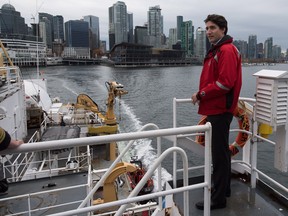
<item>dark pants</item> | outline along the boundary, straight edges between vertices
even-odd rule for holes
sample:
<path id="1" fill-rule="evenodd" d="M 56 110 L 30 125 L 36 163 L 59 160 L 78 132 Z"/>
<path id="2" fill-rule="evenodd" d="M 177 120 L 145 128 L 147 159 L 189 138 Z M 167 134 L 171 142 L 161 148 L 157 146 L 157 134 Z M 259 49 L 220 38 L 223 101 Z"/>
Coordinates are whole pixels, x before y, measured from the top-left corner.
<path id="1" fill-rule="evenodd" d="M 233 117 L 232 113 L 223 113 L 225 114 L 211 115 L 207 117 L 207 121 L 211 123 L 212 127 L 212 159 L 213 167 L 212 182 L 214 190 L 212 192 L 211 201 L 215 203 L 221 203 L 226 202 L 226 193 L 230 193 L 231 164 L 231 154 L 229 148 L 229 131 L 231 122 Z"/>

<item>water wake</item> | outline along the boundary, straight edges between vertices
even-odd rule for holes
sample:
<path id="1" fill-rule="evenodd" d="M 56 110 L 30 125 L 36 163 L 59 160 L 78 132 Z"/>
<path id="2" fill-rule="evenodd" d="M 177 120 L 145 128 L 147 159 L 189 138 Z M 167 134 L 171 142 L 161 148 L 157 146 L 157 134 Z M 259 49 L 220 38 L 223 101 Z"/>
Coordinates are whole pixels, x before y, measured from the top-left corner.
<path id="1" fill-rule="evenodd" d="M 131 156 L 138 156 L 138 157 L 142 162 L 142 163 L 147 170 L 151 167 L 153 163 L 157 158 L 156 150 L 153 148 L 152 144 L 152 140 L 148 139 L 138 139 L 140 140 L 135 140 L 135 141 L 131 147 L 131 149 L 125 156 L 124 160 L 128 162 L 130 161 Z M 133 109 L 127 105 L 124 101 L 121 101 L 122 120 L 120 124 L 119 125 L 119 129 L 120 133 L 123 132 L 132 132 L 139 131 L 143 126 L 142 122 L 138 119 L 134 113 Z M 162 186 L 165 181 L 171 180 L 171 175 L 166 169 L 162 168 L 162 172 L 161 176 L 162 182 Z M 155 171 L 153 176 L 154 186 L 154 190 L 158 189 L 157 184 L 158 186 L 158 176 L 157 171 Z M 127 144 L 127 142 L 122 142 L 119 144 L 120 152 Z"/>
<path id="2" fill-rule="evenodd" d="M 64 80 L 62 80 L 62 84 L 63 88 L 67 89 L 69 91 L 75 95 L 78 96 L 78 93 L 68 86 L 67 82 Z"/>

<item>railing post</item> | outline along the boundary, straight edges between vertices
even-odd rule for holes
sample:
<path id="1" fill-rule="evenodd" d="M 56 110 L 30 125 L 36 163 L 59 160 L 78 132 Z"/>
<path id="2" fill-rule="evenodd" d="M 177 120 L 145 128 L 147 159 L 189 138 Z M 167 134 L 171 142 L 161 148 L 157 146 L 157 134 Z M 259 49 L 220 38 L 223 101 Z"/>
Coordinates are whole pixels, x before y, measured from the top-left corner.
<path id="1" fill-rule="evenodd" d="M 208 122 L 205 124 L 208 125 L 210 129 L 206 131 L 205 132 L 205 165 L 204 169 L 205 177 L 204 175 L 205 183 L 208 183 L 208 186 L 204 188 L 204 214 L 205 216 L 209 216 L 210 215 L 210 211 L 211 193 L 211 152 L 211 143 L 212 131 L 212 127 L 210 123 Z"/>
<path id="2" fill-rule="evenodd" d="M 176 188 L 177 186 L 177 156 L 176 152 L 173 152 L 173 188 Z M 176 128 L 177 126 L 177 103 L 176 98 L 173 98 L 173 128 Z M 177 145 L 177 140 L 176 136 L 174 136 L 173 141 L 173 146 L 176 147 Z"/>
<path id="3" fill-rule="evenodd" d="M 257 122 L 255 121 L 256 117 L 256 112 L 253 112 L 252 123 L 253 123 L 252 128 L 252 138 L 250 140 L 251 147 L 250 154 L 251 160 L 250 158 L 251 168 L 251 188 L 256 188 L 256 180 L 257 174 L 256 170 L 257 166 L 257 139 L 255 143 L 254 139 L 255 141 L 255 135 L 257 135 Z M 253 108 L 254 110 L 254 107 Z"/>
<path id="4" fill-rule="evenodd" d="M 158 191 L 162 191 L 162 182 L 161 175 L 162 177 L 161 172 L 162 168 L 161 163 L 157 169 L 158 177 Z M 162 152 L 161 145 L 161 138 L 159 137 L 157 137 L 157 158 L 159 158 L 160 157 Z M 163 201 L 162 197 L 158 197 L 158 205 L 159 209 L 162 209 L 162 199 Z"/>
<path id="5" fill-rule="evenodd" d="M 28 204 L 28 215 L 31 216 L 31 197 L 29 193 L 27 200 Z"/>

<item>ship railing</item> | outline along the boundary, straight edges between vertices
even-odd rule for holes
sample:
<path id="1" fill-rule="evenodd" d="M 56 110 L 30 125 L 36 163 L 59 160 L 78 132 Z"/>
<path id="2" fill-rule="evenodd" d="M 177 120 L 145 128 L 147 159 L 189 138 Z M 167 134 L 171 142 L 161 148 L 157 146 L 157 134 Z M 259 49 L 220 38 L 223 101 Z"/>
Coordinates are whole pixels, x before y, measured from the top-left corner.
<path id="1" fill-rule="evenodd" d="M 14 182 L 20 181 L 31 164 L 32 163 L 40 163 L 38 162 L 31 162 L 35 155 L 35 152 L 28 152 L 30 153 L 25 153 L 21 154 L 21 153 L 12 157 L 8 155 L 5 159 L 6 161 L 7 162 L 3 163 L 3 176 L 9 180 L 9 181 Z M 28 143 L 39 142 L 44 131 L 46 130 L 48 121 L 49 121 L 49 117 L 47 116 L 46 116 L 41 124 L 39 129 L 35 131 L 27 142 Z"/>
<path id="2" fill-rule="evenodd" d="M 60 171 L 75 170 L 74 168 L 70 169 L 66 164 L 72 161 L 77 161 L 77 165 L 75 166 L 77 171 L 81 171 L 82 169 L 86 169 L 89 165 L 89 152 L 84 152 L 80 155 L 76 154 L 72 158 L 68 156 L 66 157 L 57 158 L 58 164 L 62 164 L 60 162 L 67 161 L 62 166 L 55 168 L 51 168 L 51 165 L 55 159 L 50 157 L 53 155 L 50 150 L 43 152 L 42 151 L 41 156 L 46 155 L 40 160 L 35 160 L 36 156 L 36 152 L 19 153 L 19 154 L 12 156 L 6 157 L 5 162 L 2 169 L 4 178 L 7 178 L 9 182 L 16 182 L 21 181 L 26 178 L 35 178 L 41 176 L 46 176 L 52 173 L 56 176 Z M 47 115 L 41 124 L 39 129 L 33 133 L 31 137 L 27 143 L 32 143 L 39 142 L 42 136 L 48 125 L 49 119 Z M 32 166 L 34 170 L 29 170 Z"/>
<path id="3" fill-rule="evenodd" d="M 43 151 L 37 155 L 37 152 L 20 153 L 10 158 L 8 157 L 6 162 L 3 165 L 3 176 L 10 182 L 17 182 L 29 179 L 32 179 L 44 177 L 58 175 L 60 171 L 72 172 L 78 172 L 84 169 L 86 170 L 89 165 L 89 152 L 84 152 L 80 154 L 72 155 L 72 151 L 75 151 L 75 149 L 71 149 L 68 155 L 60 157 L 52 154 L 50 150 Z M 56 159 L 58 165 L 62 163 L 62 166 L 58 166 L 54 169 L 52 165 L 55 161 Z M 89 151 L 89 149 L 86 150 Z"/>
<path id="4" fill-rule="evenodd" d="M 39 196 L 47 194 L 47 191 L 40 191 L 40 192 L 25 194 L 11 197 L 5 198 L 0 199 L 0 202 L 3 203 L 15 200 L 20 204 L 19 200 L 26 200 L 27 206 L 27 210 L 26 210 L 19 212 L 15 212 L 12 214 L 8 214 L 13 216 L 20 215 L 31 215 L 36 214 L 40 212 L 40 215 L 42 215 L 41 212 L 50 210 L 54 208 L 57 208 L 70 205 L 81 203 L 82 199 L 69 202 L 52 206 L 49 205 L 44 207 L 39 208 L 31 209 L 33 199 L 38 199 Z M 49 190 L 49 193 L 65 192 L 66 191 L 73 190 L 81 188 L 85 188 L 84 189 L 88 187 L 88 184 L 82 184 L 74 186 L 64 187 L 57 189 L 53 189 Z"/>
<path id="5" fill-rule="evenodd" d="M 233 169 L 241 173 L 245 173 L 246 172 L 250 173 L 251 179 L 251 188 L 255 188 L 257 180 L 260 176 L 265 179 L 269 183 L 275 186 L 287 195 L 284 196 L 288 197 L 288 188 L 286 187 L 257 168 L 257 143 L 265 141 L 270 144 L 275 145 L 276 143 L 259 135 L 258 132 L 258 123 L 255 119 L 255 107 L 256 99 L 252 98 L 240 97 L 238 100 L 244 102 L 247 109 L 248 116 L 251 123 L 250 131 L 243 130 L 239 129 L 230 129 L 230 133 L 236 133 L 240 132 L 248 134 L 248 139 L 243 149 L 242 159 L 230 161 Z M 173 98 L 173 127 L 177 128 L 177 104 L 189 104 L 191 107 L 192 99 L 181 99 Z M 177 169 L 175 161 L 177 161 L 177 155 L 174 155 L 173 163 L 173 186 L 176 186 L 177 173 L 182 172 L 184 169 Z M 188 169 L 189 171 L 202 169 L 204 168 L 203 164 L 198 166 L 190 167 Z M 189 140 L 192 141 L 191 137 L 196 136 L 203 134 L 204 133 L 198 133 L 189 135 Z M 175 145 L 173 146 L 177 146 L 177 140 L 174 141 Z M 182 135 L 177 138 L 184 138 Z"/>
<path id="6" fill-rule="evenodd" d="M 4 67 L 0 67 L 0 88 L 1 86 L 0 93 L 2 93 L 9 94 L 19 90 L 21 85 L 22 85 L 21 79 L 21 75 L 19 67 L 15 66 L 8 66 Z"/>
<path id="7" fill-rule="evenodd" d="M 162 153 L 158 150 L 159 157 L 154 161 L 152 166 L 149 168 L 144 176 L 131 193 L 128 198 L 93 206 L 90 206 L 93 199 L 89 194 L 87 195 L 89 202 L 82 202 L 78 209 L 62 212 L 54 215 L 77 215 L 86 212 L 93 212 L 107 208 L 122 205 L 114 215 L 122 215 L 122 212 L 126 211 L 130 211 L 130 209 L 126 209 L 128 204 L 137 202 L 144 200 L 158 198 L 158 206 L 155 211 L 159 212 L 163 210 L 162 201 L 163 197 L 170 195 L 177 193 L 183 193 L 184 207 L 184 214 L 189 216 L 189 191 L 201 188 L 204 188 L 204 195 L 206 200 L 204 208 L 204 215 L 210 215 L 210 196 L 211 182 L 210 178 L 211 174 L 211 151 L 210 147 L 211 137 L 211 127 L 209 123 L 202 125 L 174 128 L 152 130 L 150 131 L 142 131 L 130 133 L 125 133 L 91 137 L 86 137 L 75 139 L 58 140 L 46 142 L 32 143 L 19 146 L 17 149 L 11 149 L 3 151 L 4 154 L 19 153 L 50 150 L 62 148 L 69 148 L 78 146 L 99 145 L 113 142 L 126 141 L 149 138 L 157 138 L 157 147 L 161 148 L 161 142 L 162 138 L 166 138 L 167 136 L 172 137 L 183 134 L 188 134 L 205 131 L 205 146 L 206 144 L 205 153 L 205 179 L 203 183 L 192 185 L 188 185 L 188 161 L 186 153 L 184 150 L 178 147 L 172 147 L 166 150 Z M 157 168 L 160 177 L 162 173 L 161 165 L 162 161 L 168 157 L 166 156 L 176 153 L 180 154 L 183 162 L 183 174 L 184 178 L 183 182 L 184 186 L 182 187 L 162 191 L 162 186 L 158 187 L 158 191 L 150 194 L 140 196 L 136 196 Z M 27 194 L 25 196 L 31 196 L 34 194 Z M 69 205 L 69 203 L 61 204 L 62 205 Z M 5 199 L 0 199 L 1 203 Z M 82 205 L 88 206 L 83 208 Z"/>

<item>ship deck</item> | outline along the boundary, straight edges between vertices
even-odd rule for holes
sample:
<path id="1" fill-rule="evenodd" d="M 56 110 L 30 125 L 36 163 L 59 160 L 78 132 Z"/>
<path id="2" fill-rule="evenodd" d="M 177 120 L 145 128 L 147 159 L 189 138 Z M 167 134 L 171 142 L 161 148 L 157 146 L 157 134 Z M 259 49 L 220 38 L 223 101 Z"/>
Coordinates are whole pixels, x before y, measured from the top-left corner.
<path id="1" fill-rule="evenodd" d="M 32 215 L 45 215 L 63 211 L 77 208 L 86 196 L 87 192 L 87 187 L 84 186 L 80 187 L 76 186 L 87 184 L 87 172 L 81 172 L 79 173 L 73 173 L 69 174 L 50 177 L 46 178 L 36 179 L 13 183 L 10 183 L 9 186 L 8 193 L 4 195 L 0 196 L 1 199 L 18 196 L 20 196 L 16 199 L 4 201 L 0 204 L 0 215 L 5 215 L 28 211 L 28 200 L 31 199 L 31 209 L 40 209 L 36 212 L 32 212 Z M 58 189 L 63 188 L 67 188 L 70 187 L 74 187 L 72 191 L 72 189 L 58 191 Z M 66 206 L 62 206 L 61 204 L 69 202 L 71 203 Z M 52 206 L 56 206 L 59 205 L 59 208 L 51 208 Z M 29 215 L 27 213 L 20 215 Z M 21 196 L 24 194 L 29 196 Z"/>
<path id="2" fill-rule="evenodd" d="M 227 200 L 227 206 L 223 209 L 219 209 L 211 210 L 211 216 L 242 216 L 246 215 L 261 216 L 288 216 L 288 200 L 283 198 L 280 194 L 274 194 L 272 189 L 268 186 L 262 182 L 258 181 L 256 189 L 251 189 L 249 182 L 243 180 L 243 178 L 233 177 L 231 183 L 231 196 Z M 190 190 L 189 195 L 189 215 L 197 216 L 204 215 L 204 211 L 198 210 L 195 206 L 196 203 L 204 199 L 204 193 L 203 189 L 197 189 L 195 190 Z M 183 213 L 183 194 L 178 194 L 174 195 L 174 200 L 180 211 Z M 196 177 L 189 180 L 189 184 L 193 184 L 203 182 L 203 177 Z"/>
<path id="3" fill-rule="evenodd" d="M 87 188 L 83 186 L 72 190 L 57 191 L 58 188 L 73 187 L 86 184 L 87 180 L 87 172 L 81 172 L 57 176 L 49 178 L 45 178 L 34 180 L 30 180 L 19 183 L 11 183 L 7 194 L 0 196 L 1 199 L 19 195 L 19 198 L 11 201 L 3 201 L 0 205 L 0 215 L 12 214 L 27 211 L 27 199 L 31 199 L 31 209 L 37 208 L 41 210 L 32 213 L 32 215 L 45 215 L 68 210 L 76 209 L 85 197 L 87 192 Z M 231 197 L 227 198 L 227 207 L 224 209 L 211 210 L 211 216 L 240 216 L 244 215 L 263 216 L 288 216 L 288 200 L 283 198 L 280 194 L 274 194 L 271 188 L 262 182 L 258 181 L 256 189 L 251 189 L 249 182 L 240 177 L 233 177 L 231 183 L 232 192 Z M 203 211 L 196 209 L 195 203 L 202 200 L 204 195 L 203 189 L 197 189 L 189 192 L 189 202 L 190 204 L 189 215 L 197 216 L 204 215 Z M 181 213 L 183 210 L 183 194 L 179 193 L 174 195 L 174 200 Z M 189 184 L 199 183 L 203 181 L 203 176 L 189 179 Z M 20 197 L 23 194 L 35 194 L 29 197 Z M 65 202 L 71 202 L 69 205 L 65 206 L 60 205 Z M 181 181 L 177 181 L 178 186 L 181 186 Z M 41 209 L 41 206 L 48 206 L 48 208 Z M 56 208 L 49 208 L 56 205 L 60 206 Z"/>

